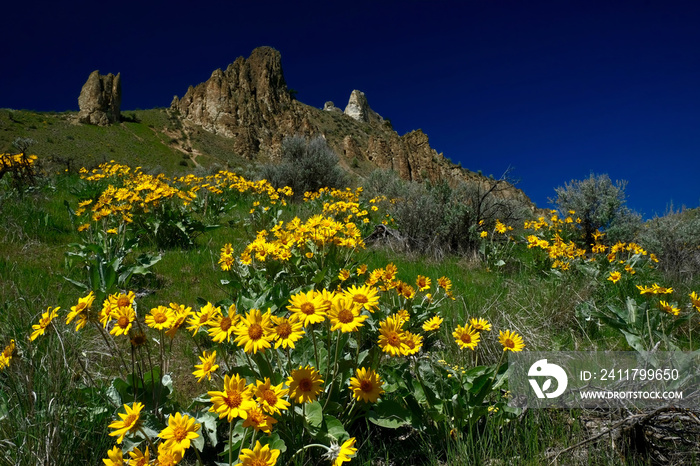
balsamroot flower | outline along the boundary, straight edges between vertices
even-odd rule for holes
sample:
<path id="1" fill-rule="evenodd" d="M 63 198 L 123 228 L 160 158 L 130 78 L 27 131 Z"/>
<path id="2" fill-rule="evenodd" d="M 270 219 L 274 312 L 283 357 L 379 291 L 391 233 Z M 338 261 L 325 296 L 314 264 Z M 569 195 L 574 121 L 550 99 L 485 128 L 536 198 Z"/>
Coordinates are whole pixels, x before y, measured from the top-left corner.
<path id="1" fill-rule="evenodd" d="M 371 369 L 360 368 L 356 370 L 356 376 L 350 379 L 350 388 L 353 393 L 353 396 L 359 401 L 375 403 L 384 392 L 382 388 L 382 381 L 377 373 Z"/>
<path id="2" fill-rule="evenodd" d="M 170 415 L 168 419 L 168 426 L 161 431 L 158 436 L 165 440 L 164 446 L 173 452 L 182 454 L 191 444 L 191 440 L 199 437 L 198 431 L 202 425 L 195 422 L 195 419 L 187 415 L 182 415 L 178 412 L 174 415 Z"/>
<path id="3" fill-rule="evenodd" d="M 510 351 L 517 352 L 522 351 L 525 345 L 521 336 L 514 332 L 506 330 L 506 332 L 500 331 L 499 334 L 499 341 L 503 346 L 505 351 Z"/>
<path id="4" fill-rule="evenodd" d="M 121 444 L 126 434 L 135 432 L 139 427 L 140 413 L 144 406 L 143 403 L 138 402 L 134 402 L 131 407 L 125 404 L 124 405 L 125 413 L 117 413 L 121 420 L 112 422 L 108 427 L 111 429 L 115 429 L 114 432 L 110 432 L 109 435 L 118 437 L 116 443 Z"/>
<path id="5" fill-rule="evenodd" d="M 476 347 L 480 340 L 480 333 L 470 325 L 463 327 L 458 325 L 452 335 L 455 339 L 456 343 L 460 346 L 461 349 L 467 349 L 475 350 Z"/>
<path id="6" fill-rule="evenodd" d="M 280 450 L 274 449 L 270 449 L 269 445 L 262 446 L 260 442 L 256 440 L 256 444 L 253 450 L 249 449 L 243 449 L 239 458 L 241 466 L 275 466 L 280 453 Z"/>
<path id="7" fill-rule="evenodd" d="M 293 370 L 287 381 L 287 385 L 289 388 L 289 397 L 300 403 L 312 402 L 316 400 L 321 391 L 321 387 L 324 382 L 320 377 L 320 373 L 314 368 L 307 365 L 304 369 L 300 366 L 298 370 Z"/>

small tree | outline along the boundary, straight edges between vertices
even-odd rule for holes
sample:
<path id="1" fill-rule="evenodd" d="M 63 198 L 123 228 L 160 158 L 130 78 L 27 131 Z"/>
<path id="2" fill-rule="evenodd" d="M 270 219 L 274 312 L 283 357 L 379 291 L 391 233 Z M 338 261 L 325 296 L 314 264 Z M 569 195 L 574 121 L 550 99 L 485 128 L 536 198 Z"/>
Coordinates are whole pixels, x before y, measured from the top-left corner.
<path id="1" fill-rule="evenodd" d="M 586 245 L 593 245 L 593 234 L 596 230 L 603 229 L 616 239 L 633 236 L 640 224 L 641 216 L 627 207 L 625 191 L 627 181 L 623 180 L 613 183 L 607 174 L 597 175 L 591 173 L 588 179 L 580 180 L 573 180 L 562 187 L 554 188 L 558 198 L 549 201 L 554 204 L 561 213 L 566 215 L 572 209 L 581 220 L 581 224 L 585 234 Z"/>

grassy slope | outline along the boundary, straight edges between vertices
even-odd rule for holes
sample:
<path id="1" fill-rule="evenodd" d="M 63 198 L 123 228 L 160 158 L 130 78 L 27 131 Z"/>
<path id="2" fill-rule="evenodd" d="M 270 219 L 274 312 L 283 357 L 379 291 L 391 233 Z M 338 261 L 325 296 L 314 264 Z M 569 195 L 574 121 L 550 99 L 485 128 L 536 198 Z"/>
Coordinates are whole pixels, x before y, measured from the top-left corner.
<path id="1" fill-rule="evenodd" d="M 526 268 L 517 268 L 502 274 L 487 270 L 478 263 L 464 258 L 450 257 L 440 260 L 401 254 L 381 248 L 360 253 L 360 261 L 368 263 L 370 269 L 394 262 L 399 268 L 399 278 L 410 282 L 419 274 L 435 278 L 445 275 L 453 280 L 456 299 L 443 310 L 446 320 L 445 341 L 449 341 L 449 329 L 471 317 L 486 317 L 499 327 L 507 326 L 523 333 L 530 349 L 580 349 L 587 348 L 626 349 L 621 338 L 611 333 L 599 332 L 591 337 L 575 325 L 575 305 L 598 292 L 591 282 L 581 277 L 549 279 L 534 275 Z M 76 175 L 62 175 L 21 197 L 4 193 L 0 201 L 0 302 L 0 343 L 9 338 L 21 338 L 31 323 L 49 306 L 61 305 L 65 309 L 75 302 L 82 293 L 63 280 L 66 244 L 79 240 L 62 201 L 67 200 L 74 206 L 77 199 L 70 191 L 77 181 Z M 186 144 L 205 155 L 196 158 L 200 163 L 244 168 L 246 162 L 230 151 L 222 138 L 197 132 L 185 142 L 178 126 L 163 110 L 124 112 L 137 121 L 106 128 L 72 124 L 70 120 L 76 115 L 0 110 L 0 150 L 9 151 L 15 137 L 29 137 L 37 141 L 30 152 L 73 158 L 73 167 L 92 166 L 111 158 L 173 174 L 192 170 L 193 162 L 172 146 Z M 163 250 L 163 259 L 153 268 L 155 280 L 140 285 L 155 292 L 141 300 L 140 305 L 146 309 L 173 301 L 193 305 L 199 296 L 214 302 L 227 294 L 217 284 L 222 275 L 217 265 L 219 248 L 226 242 L 241 243 L 255 233 L 225 225 L 201 237 L 193 250 Z M 497 435 L 499 443 L 486 445 L 468 440 L 451 446 L 439 445 L 436 450 L 448 450 L 447 460 L 452 464 L 464 464 L 465 458 L 502 458 L 507 461 L 517 457 L 520 464 L 538 464 L 546 448 L 562 448 L 585 436 L 576 420 L 534 413 Z M 377 437 L 361 451 L 360 462 L 368 464 L 371 459 L 397 456 L 396 447 Z M 105 447 L 80 452 L 87 464 L 96 464 L 104 455 Z M 48 396 L 74 386 L 71 379 L 57 381 L 55 387 L 45 387 Z M 177 361 L 172 368 L 186 376 L 196 358 L 190 350 L 191 361 Z M 596 464 L 615 464 L 615 458 L 593 449 L 592 454 L 601 456 Z M 456 363 L 462 363 L 463 353 L 447 350 L 445 356 Z M 184 382 L 179 388 L 185 397 L 199 388 Z M 65 341 L 68 350 L 81 347 L 79 341 Z M 437 464 L 437 455 L 428 454 L 425 464 Z M 54 340 L 55 358 L 59 357 L 61 346 Z M 63 443 L 62 452 L 77 447 Z M 94 440 L 104 439 L 97 427 Z M 50 376 L 46 368 L 35 376 Z M 247 212 L 248 206 L 240 206 L 238 214 Z M 495 359 L 494 354 L 482 354 L 484 358 Z M 104 430 L 106 418 L 97 424 Z M 77 436 L 84 431 L 72 431 Z M 426 450 L 437 447 L 425 445 Z"/>

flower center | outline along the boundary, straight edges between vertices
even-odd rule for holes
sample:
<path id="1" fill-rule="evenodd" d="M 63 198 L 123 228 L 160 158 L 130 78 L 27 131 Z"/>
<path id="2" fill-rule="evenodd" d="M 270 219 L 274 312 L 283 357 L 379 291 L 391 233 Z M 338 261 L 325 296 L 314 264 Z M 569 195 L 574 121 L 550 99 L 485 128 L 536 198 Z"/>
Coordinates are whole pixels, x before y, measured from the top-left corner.
<path id="1" fill-rule="evenodd" d="M 274 406 L 277 402 L 277 397 L 276 393 L 272 390 L 271 389 L 267 389 L 262 393 L 262 398 L 265 402 L 271 406 Z"/>
<path id="2" fill-rule="evenodd" d="M 505 346 L 512 349 L 513 348 L 515 347 L 515 343 L 514 341 L 510 339 L 506 339 L 504 343 L 504 347 Z"/>
<path id="3" fill-rule="evenodd" d="M 463 333 L 460 338 L 464 343 L 469 344 L 472 342 L 472 338 L 470 334 L 468 333 Z"/>
<path id="4" fill-rule="evenodd" d="M 84 308 L 85 310 L 86 305 L 84 302 L 79 302 L 76 306 L 75 311 L 76 313 L 81 312 Z"/>
<path id="5" fill-rule="evenodd" d="M 254 323 L 249 327 L 248 332 L 250 339 L 255 340 L 259 340 L 263 335 L 263 329 L 261 325 L 256 323 Z"/>
<path id="6" fill-rule="evenodd" d="M 346 324 L 352 322 L 354 319 L 354 314 L 348 309 L 342 309 L 338 314 L 338 320 L 343 323 Z"/>
<path id="7" fill-rule="evenodd" d="M 410 339 L 407 339 L 405 342 L 405 343 L 410 349 L 414 349 L 416 345 L 414 340 Z"/>
<path id="8" fill-rule="evenodd" d="M 138 414 L 130 414 L 124 419 L 123 423 L 124 427 L 129 426 L 131 430 L 136 427 L 136 421 L 138 420 L 139 416 Z"/>
<path id="9" fill-rule="evenodd" d="M 211 369 L 212 365 L 210 361 L 205 361 L 202 366 L 202 371 L 205 372 L 209 372 Z"/>
<path id="10" fill-rule="evenodd" d="M 242 397 L 240 393 L 241 392 L 235 391 L 233 392 L 227 392 L 227 397 L 224 401 L 226 405 L 230 408 L 235 408 L 239 407 L 242 402 Z"/>
<path id="11" fill-rule="evenodd" d="M 249 464 L 252 466 L 268 466 L 269 464 L 267 460 L 262 458 L 256 458 Z"/>
<path id="12" fill-rule="evenodd" d="M 308 378 L 304 378 L 299 381 L 299 385 L 298 386 L 300 391 L 305 392 L 310 392 L 312 388 L 312 381 Z"/>
<path id="13" fill-rule="evenodd" d="M 364 304 L 368 302 L 368 297 L 363 294 L 356 294 L 353 296 L 353 300 L 355 303 Z"/>
<path id="14" fill-rule="evenodd" d="M 287 338 L 292 332 L 292 327 L 288 322 L 284 322 L 280 324 L 279 324 L 276 329 L 277 334 L 282 338 Z"/>
<path id="15" fill-rule="evenodd" d="M 231 318 L 229 317 L 223 317 L 220 322 L 220 327 L 222 331 L 228 331 L 232 324 Z"/>
<path id="16" fill-rule="evenodd" d="M 202 313 L 204 314 L 200 315 L 199 322 L 201 324 L 203 324 L 207 322 L 209 318 L 209 315 L 206 313 Z"/>
<path id="17" fill-rule="evenodd" d="M 313 315 L 315 312 L 315 308 L 313 304 L 308 302 L 304 302 L 300 307 L 301 312 L 307 315 Z"/>
<path id="18" fill-rule="evenodd" d="M 394 332 L 392 332 L 388 335 L 387 339 L 388 343 L 392 346 L 399 346 L 401 339 L 398 333 Z"/>
<path id="19" fill-rule="evenodd" d="M 119 307 L 125 307 L 129 305 L 130 303 L 128 296 L 124 295 L 120 295 L 117 301 L 118 308 Z"/>
<path id="20" fill-rule="evenodd" d="M 127 316 L 120 316 L 118 320 L 118 326 L 122 328 L 126 328 L 129 324 L 129 320 Z"/>
<path id="21" fill-rule="evenodd" d="M 372 391 L 374 386 L 373 385 L 371 381 L 367 380 L 362 380 L 360 383 L 360 390 L 364 392 L 370 392 Z"/>
<path id="22" fill-rule="evenodd" d="M 166 313 L 160 312 L 154 316 L 154 321 L 159 324 L 160 324 L 166 321 L 167 319 L 167 318 L 165 314 Z"/>
<path id="23" fill-rule="evenodd" d="M 178 426 L 173 429 L 173 437 L 176 441 L 180 442 L 186 438 L 187 436 L 187 431 L 184 427 L 180 426 Z"/>
<path id="24" fill-rule="evenodd" d="M 266 419 L 265 418 L 262 412 L 259 412 L 255 410 L 251 410 L 248 414 L 248 418 L 250 422 L 257 426 L 264 424 Z"/>

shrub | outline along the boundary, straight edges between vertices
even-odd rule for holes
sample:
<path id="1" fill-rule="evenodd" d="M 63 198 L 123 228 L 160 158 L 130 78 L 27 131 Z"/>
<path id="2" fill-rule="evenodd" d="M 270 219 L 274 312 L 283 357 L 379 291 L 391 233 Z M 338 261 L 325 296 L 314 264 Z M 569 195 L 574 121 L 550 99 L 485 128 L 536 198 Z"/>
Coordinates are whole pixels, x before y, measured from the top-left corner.
<path id="1" fill-rule="evenodd" d="M 555 200 L 549 199 L 564 216 L 569 211 L 574 211 L 581 220 L 581 225 L 584 231 L 586 245 L 593 244 L 593 233 L 598 230 L 605 230 L 610 240 L 630 240 L 639 229 L 641 218 L 639 214 L 626 207 L 625 189 L 628 181 L 620 180 L 613 183 L 607 174 L 597 175 L 591 173 L 588 179 L 580 180 L 573 180 L 562 187 L 554 188 L 557 195 Z"/>
<path id="2" fill-rule="evenodd" d="M 691 278 L 700 272 L 700 209 L 674 211 L 671 207 L 666 215 L 649 220 L 644 225 L 639 237 L 639 242 L 646 248 L 656 253 L 659 258 L 659 268 L 666 274 L 674 278 Z"/>
<path id="3" fill-rule="evenodd" d="M 300 136 L 286 137 L 281 144 L 282 160 L 280 164 L 269 164 L 262 167 L 260 175 L 267 180 L 276 188 L 280 189 L 289 186 L 297 197 L 301 197 L 306 191 L 316 191 L 323 187 L 338 188 L 346 184 L 345 174 L 338 165 L 338 157 L 328 146 L 324 138 L 317 137 L 309 141 Z"/>
<path id="4" fill-rule="evenodd" d="M 365 184 L 369 195 L 381 194 L 398 201 L 391 204 L 389 211 L 391 217 L 395 220 L 397 227 L 405 237 L 410 248 L 417 251 L 434 253 L 457 252 L 463 253 L 476 251 L 480 247 L 479 233 L 493 227 L 497 220 L 510 224 L 528 217 L 531 211 L 518 200 L 507 198 L 500 192 L 510 187 L 505 178 L 458 183 L 454 188 L 443 182 L 435 184 L 408 182 L 401 180 L 394 172 L 378 170 L 372 173 Z"/>

